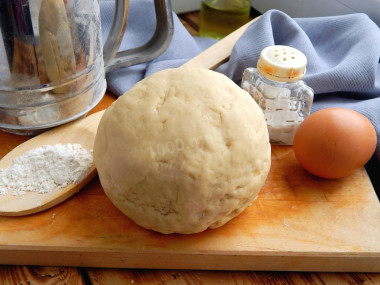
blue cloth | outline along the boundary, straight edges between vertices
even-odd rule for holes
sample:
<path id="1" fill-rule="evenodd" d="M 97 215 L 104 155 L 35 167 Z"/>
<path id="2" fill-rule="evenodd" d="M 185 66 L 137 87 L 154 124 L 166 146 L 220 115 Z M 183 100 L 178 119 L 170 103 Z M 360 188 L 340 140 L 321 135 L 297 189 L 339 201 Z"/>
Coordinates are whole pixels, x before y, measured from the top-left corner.
<path id="1" fill-rule="evenodd" d="M 304 79 L 315 91 L 315 98 L 312 108 L 312 112 L 323 108 L 335 106 L 353 109 L 361 113 L 371 120 L 376 129 L 378 141 L 376 157 L 380 160 L 380 28 L 364 14 L 354 14 L 341 16 L 293 19 L 281 11 L 271 10 L 264 14 L 261 18 L 251 25 L 235 45 L 229 61 L 218 68 L 217 71 L 225 74 L 236 82 L 241 80 L 243 70 L 247 67 L 255 67 L 261 50 L 266 46 L 277 44 L 292 46 L 304 52 L 308 59 L 307 73 Z M 162 69 L 178 67 L 196 55 L 215 42 L 214 40 L 192 37 L 174 14 L 174 36 L 169 48 L 159 57 L 151 62 L 117 70 L 107 74 L 108 89 L 116 95 L 121 95 L 137 82 L 143 78 Z M 120 49 L 136 46 L 147 41 L 154 31 L 155 23 L 153 4 L 148 0 L 131 0 L 126 33 Z M 103 38 L 106 37 L 113 14 L 113 1 L 102 0 L 101 5 Z"/>
<path id="2" fill-rule="evenodd" d="M 158 58 L 149 63 L 139 64 L 134 66 L 113 71 L 107 74 L 107 79 L 108 89 L 117 96 L 121 95 L 139 81 L 145 77 L 158 71 L 164 69 L 178 67 L 216 42 L 214 39 L 195 37 L 191 36 L 175 14 L 173 12 L 174 28 L 174 34 L 168 49 Z M 153 2 L 150 0 L 131 0 L 128 15 L 127 26 L 123 40 L 120 46 L 119 50 L 125 50 L 140 46 L 147 42 L 151 37 L 155 30 L 155 14 Z M 114 10 L 114 0 L 100 0 L 102 32 L 103 43 L 108 35 L 112 22 Z"/>
<path id="3" fill-rule="evenodd" d="M 378 142 L 376 152 L 376 158 L 380 161 L 380 28 L 364 14 L 355 14 L 339 16 L 293 19 L 281 11 L 271 10 L 263 14 L 260 19 L 251 25 L 238 41 L 234 48 L 229 61 L 216 70 L 236 81 L 241 80 L 241 76 L 244 69 L 251 66 L 256 67 L 261 50 L 267 46 L 276 44 L 291 46 L 300 50 L 305 54 L 308 60 L 307 71 L 304 81 L 315 90 L 315 99 L 312 106 L 312 112 L 328 107 L 340 107 L 349 108 L 361 113 L 370 119 L 376 130 Z"/>

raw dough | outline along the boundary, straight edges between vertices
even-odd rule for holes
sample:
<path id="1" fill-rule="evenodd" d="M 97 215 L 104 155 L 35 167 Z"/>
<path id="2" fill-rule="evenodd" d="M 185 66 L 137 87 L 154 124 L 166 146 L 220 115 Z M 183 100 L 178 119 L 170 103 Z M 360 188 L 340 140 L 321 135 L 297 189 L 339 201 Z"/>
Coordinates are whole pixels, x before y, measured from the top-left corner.
<path id="1" fill-rule="evenodd" d="M 248 93 L 222 74 L 209 70 L 194 68 L 178 68 L 158 72 L 138 83 L 107 109 L 100 122 L 94 145 L 94 159 L 104 191 L 118 209 L 142 227 L 164 233 L 194 233 L 221 226 L 242 212 L 256 197 L 266 179 L 270 166 L 270 147 L 267 128 L 263 113 Z"/>

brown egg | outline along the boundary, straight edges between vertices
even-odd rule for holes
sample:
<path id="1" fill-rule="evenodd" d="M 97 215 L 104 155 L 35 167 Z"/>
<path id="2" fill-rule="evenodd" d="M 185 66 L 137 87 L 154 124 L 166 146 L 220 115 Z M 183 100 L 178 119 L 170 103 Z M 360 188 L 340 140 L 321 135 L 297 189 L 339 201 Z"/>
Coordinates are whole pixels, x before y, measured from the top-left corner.
<path id="1" fill-rule="evenodd" d="M 340 178 L 349 175 L 366 164 L 375 151 L 377 140 L 375 129 L 369 120 L 361 114 L 353 110 L 342 108 L 327 108 L 313 113 L 302 122 L 296 132 L 293 145 L 296 158 L 303 168 L 312 174 L 324 178 Z"/>

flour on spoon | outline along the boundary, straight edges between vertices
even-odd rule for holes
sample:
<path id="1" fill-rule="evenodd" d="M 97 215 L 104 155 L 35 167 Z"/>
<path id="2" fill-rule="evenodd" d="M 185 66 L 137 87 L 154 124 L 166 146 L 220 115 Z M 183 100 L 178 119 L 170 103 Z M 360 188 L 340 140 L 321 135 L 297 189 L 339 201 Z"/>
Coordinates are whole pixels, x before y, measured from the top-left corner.
<path id="1" fill-rule="evenodd" d="M 48 193 L 65 187 L 69 185 L 78 183 L 86 177 L 93 163 L 92 151 L 88 151 L 79 144 L 56 144 L 54 145 L 45 145 L 31 150 L 13 160 L 13 164 L 9 167 L 5 169 L 0 169 L 0 194 L 4 195 L 11 191 L 13 195 L 20 195 L 26 192 Z"/>

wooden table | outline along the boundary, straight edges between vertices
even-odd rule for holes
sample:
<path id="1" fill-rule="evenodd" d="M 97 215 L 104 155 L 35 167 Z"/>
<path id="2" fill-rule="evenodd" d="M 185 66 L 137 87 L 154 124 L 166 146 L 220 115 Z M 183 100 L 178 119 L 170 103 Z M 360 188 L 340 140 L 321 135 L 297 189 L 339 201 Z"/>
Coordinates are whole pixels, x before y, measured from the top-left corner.
<path id="1" fill-rule="evenodd" d="M 240 271 L 210 271 L 188 270 L 158 270 L 136 269 L 114 269 L 92 268 L 56 267 L 34 266 L 0 265 L 0 284 L 4 285 L 13 284 L 129 284 L 380 284 L 380 274 L 372 273 L 319 273 L 297 272 L 262 272 Z M 199 14 L 195 12 L 181 15 L 181 20 L 193 35 L 197 35 Z M 105 108 L 115 99 L 112 94 L 107 93 L 101 102 L 92 112 L 98 111 Z M 17 137 L 17 143 L 21 143 L 27 139 L 26 137 Z M 11 136 L 14 142 L 16 138 L 12 135 L 1 134 L 3 139 Z M 9 147 L 10 149 L 2 150 L 3 153 L 10 151 L 14 145 Z"/>

